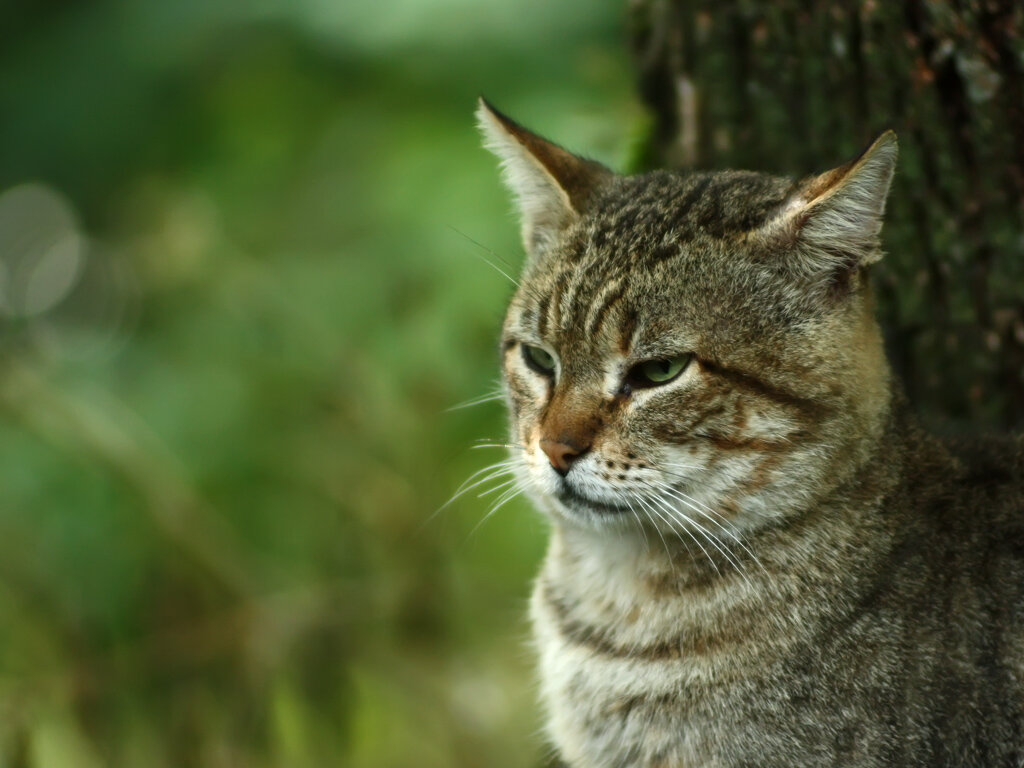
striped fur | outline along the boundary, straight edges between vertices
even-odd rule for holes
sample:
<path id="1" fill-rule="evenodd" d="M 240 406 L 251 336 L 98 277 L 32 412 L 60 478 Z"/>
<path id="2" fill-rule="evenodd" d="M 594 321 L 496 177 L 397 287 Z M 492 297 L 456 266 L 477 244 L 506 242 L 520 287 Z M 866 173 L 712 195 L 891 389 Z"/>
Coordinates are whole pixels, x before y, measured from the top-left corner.
<path id="1" fill-rule="evenodd" d="M 921 433 L 892 383 L 872 309 L 866 266 L 879 258 L 879 230 L 895 159 L 895 137 L 885 133 L 857 161 L 799 182 L 755 173 L 656 173 L 624 178 L 566 153 L 482 104 L 480 116 L 522 207 L 529 259 L 503 329 L 503 372 L 522 485 L 553 522 L 551 546 L 531 602 L 549 734 L 563 761 L 574 768 L 728 766 L 1021 766 L 1024 756 L 1024 441 L 947 444 Z M 684 372 L 667 384 L 645 388 L 629 386 L 635 365 L 687 354 Z M 545 440 L 580 448 L 563 475 L 542 448 Z M 541 374 L 524 358 L 525 347 L 540 347 L 557 361 L 552 375 Z"/>

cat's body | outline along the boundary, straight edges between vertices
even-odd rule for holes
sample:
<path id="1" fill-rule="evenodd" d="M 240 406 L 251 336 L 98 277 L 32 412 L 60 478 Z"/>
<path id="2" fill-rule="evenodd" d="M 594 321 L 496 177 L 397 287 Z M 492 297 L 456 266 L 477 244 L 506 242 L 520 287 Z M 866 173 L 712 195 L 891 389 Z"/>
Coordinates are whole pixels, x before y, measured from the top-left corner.
<path id="1" fill-rule="evenodd" d="M 554 523 L 551 546 L 531 603 L 549 732 L 562 760 L 574 768 L 720 766 L 1021 766 L 1024 760 L 1024 441 L 947 445 L 919 431 L 891 380 L 872 310 L 865 267 L 880 256 L 877 239 L 895 156 L 895 138 L 886 133 L 857 161 L 801 183 L 752 173 L 688 174 L 663 172 L 625 179 L 564 152 L 482 105 L 481 122 L 520 200 L 529 260 L 506 321 L 502 349 L 521 482 Z"/>
<path id="2" fill-rule="evenodd" d="M 995 461 L 975 453 L 971 462 L 955 459 L 943 446 L 918 435 L 903 439 L 912 427 L 896 417 L 890 437 L 900 441 L 864 468 L 894 485 L 876 496 L 883 488 L 846 489 L 794 523 L 745 538 L 766 571 L 736 551 L 750 585 L 719 556 L 720 577 L 705 561 L 687 560 L 685 550 L 671 561 L 655 546 L 644 552 L 617 537 L 558 527 L 534 594 L 532 611 L 541 657 L 542 689 L 550 717 L 549 730 L 568 766 L 1020 766 L 1024 758 L 1024 520 L 1019 479 L 1024 472 L 1024 445 L 1006 445 L 1017 457 Z"/>

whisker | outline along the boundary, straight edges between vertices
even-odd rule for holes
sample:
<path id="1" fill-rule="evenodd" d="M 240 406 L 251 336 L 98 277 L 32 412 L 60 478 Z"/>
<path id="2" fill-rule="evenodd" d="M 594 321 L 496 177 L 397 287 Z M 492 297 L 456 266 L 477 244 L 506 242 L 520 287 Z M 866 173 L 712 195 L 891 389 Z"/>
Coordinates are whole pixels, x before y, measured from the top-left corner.
<path id="1" fill-rule="evenodd" d="M 505 475 L 513 474 L 515 470 L 515 466 L 505 466 L 475 481 L 467 487 L 459 491 L 457 498 L 482 485 L 493 480 L 495 480 Z"/>
<path id="2" fill-rule="evenodd" d="M 658 480 L 645 479 L 645 482 L 658 486 L 672 495 L 680 501 L 701 514 L 720 528 L 734 540 L 751 558 L 760 569 L 768 576 L 767 570 L 758 558 L 741 537 L 735 527 L 725 515 L 676 487 Z M 664 474 L 686 480 L 693 479 L 662 470 Z M 680 466 L 670 464 L 668 466 Z"/>
<path id="3" fill-rule="evenodd" d="M 519 481 L 517 477 L 513 477 L 498 484 L 477 494 L 477 498 L 482 498 L 514 484 Z"/>
<path id="4" fill-rule="evenodd" d="M 503 399 L 504 395 L 503 390 L 497 390 L 471 399 L 446 408 L 444 412 L 451 412 Z"/>
<path id="5" fill-rule="evenodd" d="M 739 534 L 735 527 L 724 515 L 678 489 L 666 484 L 658 482 L 659 486 L 675 498 L 701 514 L 715 524 L 745 551 L 759 568 L 768 576 L 768 571 Z M 716 515 L 720 520 L 710 516 Z"/>
<path id="6" fill-rule="evenodd" d="M 516 486 L 508 490 L 498 499 L 494 503 L 484 516 L 473 528 L 467 537 L 467 539 L 471 538 L 482 525 L 495 514 L 498 510 L 527 489 L 523 486 L 516 485 Z"/>
<path id="7" fill-rule="evenodd" d="M 500 507 L 506 504 L 513 498 L 526 490 L 526 486 L 521 484 L 517 481 L 515 485 L 507 490 L 497 499 L 493 502 L 487 513 L 487 517 L 495 513 Z"/>
<path id="8" fill-rule="evenodd" d="M 752 585 L 742 564 L 730 550 L 727 544 L 720 539 L 712 532 L 707 529 L 696 520 L 691 519 L 691 522 L 695 527 L 698 533 L 701 533 L 710 544 L 724 556 L 726 560 L 736 571 L 741 576 L 748 586 Z"/>
<path id="9" fill-rule="evenodd" d="M 680 516 L 685 523 L 693 524 L 693 521 L 679 510 L 671 507 L 660 497 L 653 496 L 648 499 L 659 506 L 669 515 L 669 519 L 661 516 L 679 536 L 678 529 L 669 520 L 674 520 L 680 522 Z M 687 533 L 698 546 L 707 558 L 709 562 L 718 574 L 722 574 L 714 559 L 700 542 L 689 528 L 684 525 L 681 530 Z"/>
<path id="10" fill-rule="evenodd" d="M 670 528 L 677 538 L 683 545 L 687 552 L 688 556 L 693 557 L 693 553 L 688 542 L 679 532 L 673 524 L 673 520 L 668 520 L 663 516 L 659 514 L 659 518 L 663 520 Z M 646 503 L 650 506 L 653 501 L 652 499 L 648 498 Z M 638 501 L 640 501 L 644 498 L 637 493 Z"/>
<path id="11" fill-rule="evenodd" d="M 659 480 L 646 479 L 645 482 L 652 487 L 660 489 L 702 515 L 720 528 L 738 543 L 742 544 L 742 541 L 734 531 L 734 528 L 725 516 L 710 507 L 673 486 Z M 729 523 L 728 529 L 724 523 Z"/>
<path id="12" fill-rule="evenodd" d="M 449 229 L 458 234 L 487 253 L 493 256 L 503 263 L 508 268 L 513 268 L 509 262 L 494 251 L 468 235 L 465 233 L 450 225 L 447 225 Z"/>
<path id="13" fill-rule="evenodd" d="M 518 457 L 510 457 L 486 466 L 472 473 L 459 487 L 456 491 L 457 494 L 463 492 L 467 485 L 477 477 L 482 474 L 490 470 L 509 468 L 516 466 L 519 460 Z"/>
<path id="14" fill-rule="evenodd" d="M 686 494 L 681 494 L 692 502 L 700 505 L 709 513 L 716 516 L 726 522 L 729 522 L 725 515 L 713 509 L 697 499 Z M 671 477 L 680 479 L 689 482 L 693 482 L 693 477 L 676 473 L 670 472 L 660 467 L 654 467 L 662 474 Z M 683 493 L 677 486 L 668 486 L 679 493 Z M 644 482 L 651 482 L 648 478 L 644 478 Z"/>
<path id="15" fill-rule="evenodd" d="M 629 498 L 624 500 L 626 505 L 630 510 L 635 520 L 644 540 L 645 550 L 648 550 L 650 545 L 645 529 L 639 515 L 633 506 Z M 636 496 L 635 492 L 630 492 L 631 498 Z"/>
<path id="16" fill-rule="evenodd" d="M 664 497 L 657 497 L 657 501 L 680 516 L 699 533 L 729 562 L 750 586 L 751 584 L 742 566 L 733 553 L 729 552 L 726 544 L 722 541 L 712 532 L 707 529 L 696 520 L 686 515 L 676 508 L 672 508 Z M 706 549 L 704 554 L 708 554 Z"/>
<path id="17" fill-rule="evenodd" d="M 701 470 L 705 468 L 699 465 L 675 463 L 676 462 L 663 462 L 655 464 L 655 468 L 668 467 L 684 469 L 690 469 Z"/>
<path id="18" fill-rule="evenodd" d="M 487 253 L 503 262 L 511 270 L 511 265 L 491 250 L 487 248 L 477 241 L 454 227 L 447 225 L 449 229 L 461 236 Z M 519 282 L 512 277 L 492 261 L 478 253 L 472 254 L 490 266 L 502 275 L 518 288 L 520 286 Z"/>
<path id="19" fill-rule="evenodd" d="M 655 515 L 666 524 L 672 533 L 674 533 L 681 543 L 686 547 L 688 554 L 691 554 L 688 546 L 676 526 L 673 525 L 672 520 L 663 515 L 654 504 L 648 502 L 653 502 L 652 498 L 645 499 L 637 494 L 637 501 Z M 655 524 L 655 529 L 661 538 L 665 547 L 666 553 L 671 561 L 671 554 L 661 529 Z M 653 517 L 649 517 L 653 523 Z"/>
<path id="20" fill-rule="evenodd" d="M 424 525 L 432 520 L 442 511 L 468 492 L 482 484 L 506 474 L 512 474 L 520 461 L 518 457 L 514 457 L 486 466 L 470 475 L 447 501 L 436 510 L 424 521 Z M 488 472 L 483 478 L 478 478 Z"/>

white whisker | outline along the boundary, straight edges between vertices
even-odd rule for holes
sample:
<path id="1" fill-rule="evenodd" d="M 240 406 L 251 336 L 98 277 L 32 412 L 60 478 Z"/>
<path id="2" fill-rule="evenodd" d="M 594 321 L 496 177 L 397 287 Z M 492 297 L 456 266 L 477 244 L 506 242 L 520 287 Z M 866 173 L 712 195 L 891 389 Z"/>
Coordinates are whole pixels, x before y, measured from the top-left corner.
<path id="1" fill-rule="evenodd" d="M 683 469 L 688 469 L 701 470 L 705 468 L 698 465 L 677 463 L 673 462 L 662 462 L 655 464 L 656 468 L 669 467 Z"/>
<path id="2" fill-rule="evenodd" d="M 694 541 L 704 554 L 717 573 L 721 573 L 716 563 L 709 553 L 689 528 L 687 524 L 692 524 L 691 519 L 681 512 L 681 511 L 670 506 L 661 498 L 657 496 L 652 496 L 647 498 L 651 503 L 661 508 L 668 515 L 668 519 L 663 515 L 659 515 L 670 527 L 682 541 L 680 530 L 686 533 Z M 683 526 L 673 526 L 673 521 L 677 523 L 683 522 Z"/>
<path id="3" fill-rule="evenodd" d="M 513 487 L 505 491 L 492 505 L 484 516 L 473 528 L 470 532 L 467 538 L 471 538 L 482 525 L 495 514 L 498 510 L 520 494 L 525 491 L 525 487 L 520 485 L 518 482 Z"/>
<path id="4" fill-rule="evenodd" d="M 719 528 L 743 549 L 767 576 L 767 571 L 763 565 L 725 516 L 709 507 L 705 504 L 672 486 L 657 480 L 647 480 L 653 485 L 658 487 L 674 498 L 705 517 Z"/>
<path id="5" fill-rule="evenodd" d="M 520 283 L 511 276 L 492 261 L 478 253 L 473 253 L 473 255 L 491 267 L 517 287 L 520 287 Z M 504 262 L 508 266 L 507 262 L 491 250 L 487 248 L 477 241 L 452 226 L 448 225 L 449 229 L 456 233 L 492 256 Z"/>
<path id="6" fill-rule="evenodd" d="M 506 488 L 518 482 L 518 477 L 513 477 L 477 494 L 477 498 L 483 498 L 498 491 Z"/>
<path id="7" fill-rule="evenodd" d="M 729 562 L 750 586 L 750 582 L 740 563 L 728 550 L 724 542 L 694 519 L 690 517 L 677 508 L 670 505 L 663 496 L 651 497 L 657 501 L 669 512 L 675 517 L 680 517 L 688 524 L 694 527 L 697 532 Z M 717 566 L 706 549 L 702 548 L 717 571 Z M 696 537 L 690 532 L 692 538 L 697 541 Z"/>
<path id="8" fill-rule="evenodd" d="M 735 526 L 725 515 L 692 496 L 685 493 L 677 487 L 660 481 L 653 481 L 688 506 L 698 511 L 717 525 L 739 544 L 761 570 L 767 575 L 767 570 L 756 555 L 743 540 Z M 659 466 L 654 469 L 660 469 L 664 474 L 684 480 L 691 481 L 693 478 L 666 471 Z M 667 463 L 661 466 L 684 467 L 687 465 Z M 698 505 L 703 511 L 693 506 Z"/>
<path id="9" fill-rule="evenodd" d="M 652 506 L 647 503 L 640 495 L 636 495 L 635 499 L 647 512 L 647 516 L 654 526 L 655 531 L 657 532 L 663 543 L 666 554 L 671 561 L 671 552 L 665 539 L 660 527 L 656 524 L 651 514 L 652 513 L 661 519 L 672 529 L 671 523 L 667 520 Z"/>
<path id="10" fill-rule="evenodd" d="M 736 533 L 733 525 L 721 512 L 717 512 L 706 504 L 684 493 L 677 487 L 661 480 L 655 480 L 647 479 L 646 482 L 653 487 L 661 488 L 668 495 L 681 502 L 694 511 L 706 517 L 718 526 L 732 540 L 745 549 L 743 542 Z M 749 550 L 745 551 L 754 558 L 754 553 Z"/>
<path id="11" fill-rule="evenodd" d="M 460 486 L 450 498 L 436 510 L 424 522 L 424 526 L 435 518 L 442 511 L 468 492 L 481 485 L 504 475 L 513 473 L 520 462 L 519 457 L 514 457 L 484 467 L 471 474 Z M 480 478 L 481 474 L 486 476 Z"/>
<path id="12" fill-rule="evenodd" d="M 665 517 L 653 509 L 652 499 L 645 497 L 634 491 L 633 494 L 638 503 L 651 510 L 656 514 L 658 518 L 665 522 L 683 545 L 690 557 L 694 556 L 686 539 L 684 539 L 676 529 L 671 520 L 666 519 Z M 654 517 L 648 512 L 648 517 L 654 525 Z M 655 528 L 658 528 L 655 523 Z"/>
<path id="13" fill-rule="evenodd" d="M 628 498 L 624 500 L 626 505 L 630 510 L 635 520 L 644 540 L 645 550 L 648 550 L 650 545 L 643 523 L 638 513 Z M 636 496 L 636 493 L 631 493 L 632 498 Z"/>
<path id="14" fill-rule="evenodd" d="M 444 412 L 451 412 L 490 402 L 502 400 L 504 396 L 503 390 L 496 390 L 446 408 Z"/>

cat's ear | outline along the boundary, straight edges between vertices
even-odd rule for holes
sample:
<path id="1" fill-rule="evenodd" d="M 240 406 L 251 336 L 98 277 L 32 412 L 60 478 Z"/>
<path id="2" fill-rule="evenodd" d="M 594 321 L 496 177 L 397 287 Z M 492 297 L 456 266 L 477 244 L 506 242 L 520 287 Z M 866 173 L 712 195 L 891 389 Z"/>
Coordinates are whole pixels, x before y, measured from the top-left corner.
<path id="1" fill-rule="evenodd" d="M 881 259 L 880 236 L 885 206 L 897 158 L 897 135 L 890 130 L 883 133 L 858 157 L 851 162 L 802 182 L 765 228 L 766 234 L 784 239 L 792 248 L 788 265 L 814 284 L 835 286 L 848 284 L 852 274 L 860 268 Z"/>
<path id="2" fill-rule="evenodd" d="M 529 254 L 536 255 L 543 251 L 559 234 L 582 214 L 596 189 L 613 174 L 604 165 L 577 156 L 531 132 L 501 113 L 481 97 L 476 114 L 486 147 L 500 158 L 505 183 L 513 193 L 520 212 L 524 244 Z"/>

